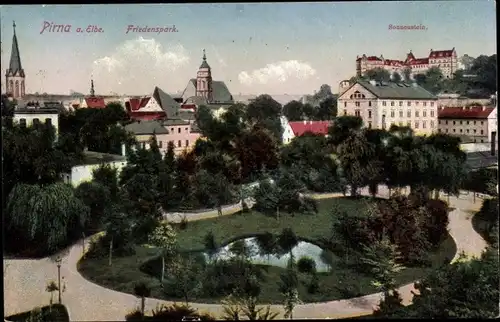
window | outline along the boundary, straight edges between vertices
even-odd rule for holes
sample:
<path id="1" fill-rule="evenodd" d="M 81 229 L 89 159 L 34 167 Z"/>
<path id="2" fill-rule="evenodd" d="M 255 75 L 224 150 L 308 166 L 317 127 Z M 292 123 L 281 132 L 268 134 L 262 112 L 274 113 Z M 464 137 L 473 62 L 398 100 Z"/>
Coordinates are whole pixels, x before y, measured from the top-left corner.
<path id="1" fill-rule="evenodd" d="M 347 102 L 344 102 L 344 107 L 347 107 Z"/>
<path id="2" fill-rule="evenodd" d="M 185 130 L 185 132 L 188 132 L 188 127 L 186 127 Z"/>
<path id="3" fill-rule="evenodd" d="M 368 110 L 368 118 L 372 118 L 372 111 L 370 110 Z"/>
<path id="4" fill-rule="evenodd" d="M 462 131 L 464 130 L 460 129 L 460 133 L 464 132 Z"/>
<path id="5" fill-rule="evenodd" d="M 453 132 L 456 132 L 455 128 L 454 130 L 453 128 Z"/>
<path id="6" fill-rule="evenodd" d="M 468 121 L 466 121 L 466 123 L 468 126 L 470 122 Z"/>
<path id="7" fill-rule="evenodd" d="M 415 121 L 414 125 L 415 123 L 415 128 L 419 128 L 419 123 L 420 122 L 416 121 Z"/>
<path id="8" fill-rule="evenodd" d="M 189 140 L 186 140 L 185 142 L 185 146 L 188 147 L 189 145 Z"/>
<path id="9" fill-rule="evenodd" d="M 427 102 L 423 102 L 423 106 L 426 107 L 427 106 Z"/>
<path id="10" fill-rule="evenodd" d="M 422 121 L 422 128 L 426 128 L 426 122 L 424 121 Z"/>
<path id="11" fill-rule="evenodd" d="M 372 106 L 372 102 L 370 100 L 368 103 L 369 108 L 370 107 Z"/>
<path id="12" fill-rule="evenodd" d="M 434 110 L 431 110 L 430 115 L 431 113 L 431 117 L 434 117 Z"/>
<path id="13" fill-rule="evenodd" d="M 469 129 L 466 129 L 466 133 L 469 133 Z"/>
<path id="14" fill-rule="evenodd" d="M 407 106 L 411 106 L 411 101 L 408 101 L 407 104 Z"/>
<path id="15" fill-rule="evenodd" d="M 447 128 L 445 131 L 447 134 L 449 132 Z"/>
<path id="16" fill-rule="evenodd" d="M 433 128 L 434 128 L 434 121 L 430 121 L 430 127 Z"/>
<path id="17" fill-rule="evenodd" d="M 21 127 L 26 127 L 26 119 L 22 118 L 19 120 L 19 122 Z"/>
<path id="18" fill-rule="evenodd" d="M 368 122 L 368 128 L 371 129 L 372 127 L 372 122 L 370 122 L 372 121 Z"/>
<path id="19" fill-rule="evenodd" d="M 481 129 L 480 134 L 484 134 L 484 131 L 482 130 Z"/>
<path id="20" fill-rule="evenodd" d="M 484 121 L 481 121 L 481 125 L 484 125 Z"/>
<path id="21" fill-rule="evenodd" d="M 401 109 L 399 112 L 399 117 L 402 118 L 403 116 L 403 112 Z"/>
<path id="22" fill-rule="evenodd" d="M 347 115 L 347 110 L 345 108 L 344 110 L 343 113 L 344 111 L 344 116 Z"/>
<path id="23" fill-rule="evenodd" d="M 484 141 L 485 140 L 481 139 L 481 143 L 484 143 Z"/>
<path id="24" fill-rule="evenodd" d="M 457 124 L 456 123 L 456 121 L 453 121 L 453 125 Z"/>
<path id="25" fill-rule="evenodd" d="M 171 128 L 171 132 L 174 132 L 174 128 Z"/>
<path id="26" fill-rule="evenodd" d="M 426 110 L 424 110 L 423 113 L 423 117 L 426 117 Z"/>
<path id="27" fill-rule="evenodd" d="M 399 105 L 400 107 L 403 106 L 403 102 L 401 101 L 399 101 Z"/>
<path id="28" fill-rule="evenodd" d="M 446 119 L 445 124 L 448 124 L 448 120 L 447 121 Z"/>
<path id="29" fill-rule="evenodd" d="M 462 123 L 464 122 L 460 121 L 460 125 L 464 124 Z"/>
<path id="30" fill-rule="evenodd" d="M 183 146 L 181 144 L 181 140 L 178 140 L 178 147 L 179 147 Z"/>
<path id="31" fill-rule="evenodd" d="M 45 120 L 45 124 L 50 125 L 52 125 L 52 119 L 50 118 L 46 118 Z"/>
<path id="32" fill-rule="evenodd" d="M 419 117 L 419 111 L 417 111 L 419 110 L 415 111 L 415 117 Z"/>
<path id="33" fill-rule="evenodd" d="M 35 126 L 39 126 L 40 124 L 40 120 L 38 118 L 34 118 L 32 122 L 32 125 Z"/>
<path id="34" fill-rule="evenodd" d="M 437 129 L 439 130 L 437 131 L 441 133 L 441 129 Z"/>
<path id="35" fill-rule="evenodd" d="M 434 102 L 431 102 L 430 105 L 432 108 L 434 106 Z"/>
<path id="36" fill-rule="evenodd" d="M 473 121 L 473 124 L 476 125 L 476 121 Z"/>
<path id="37" fill-rule="evenodd" d="M 395 104 L 395 102 L 393 101 L 391 101 L 391 106 L 394 106 Z"/>
<path id="38" fill-rule="evenodd" d="M 360 102 L 355 102 L 355 106 L 358 107 L 360 107 Z"/>
<path id="39" fill-rule="evenodd" d="M 360 110 L 356 109 L 358 110 L 355 110 L 355 116 L 360 117 Z"/>
<path id="40" fill-rule="evenodd" d="M 162 141 L 158 141 L 158 147 L 161 148 L 163 147 L 163 142 Z"/>
<path id="41" fill-rule="evenodd" d="M 383 101 L 382 104 L 382 106 L 386 106 L 386 101 Z"/>
<path id="42" fill-rule="evenodd" d="M 178 133 L 181 133 L 181 129 L 182 128 L 178 127 Z"/>
<path id="43" fill-rule="evenodd" d="M 395 113 L 393 109 L 391 112 L 391 117 L 394 118 L 395 117 Z"/>
<path id="44" fill-rule="evenodd" d="M 415 101 L 415 105 L 418 106 L 419 104 L 418 100 L 416 103 Z"/>
<path id="45" fill-rule="evenodd" d="M 476 133 L 478 131 L 475 129 L 474 128 L 473 133 Z"/>

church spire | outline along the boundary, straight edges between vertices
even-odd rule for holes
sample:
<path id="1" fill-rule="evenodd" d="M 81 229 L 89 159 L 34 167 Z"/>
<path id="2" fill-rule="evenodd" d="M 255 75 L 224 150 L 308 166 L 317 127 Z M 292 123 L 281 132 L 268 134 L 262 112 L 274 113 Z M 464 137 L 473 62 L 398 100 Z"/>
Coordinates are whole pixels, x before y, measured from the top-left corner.
<path id="1" fill-rule="evenodd" d="M 8 73 L 12 75 L 17 75 L 19 72 L 19 76 L 24 77 L 24 72 L 22 68 L 19 49 L 16 33 L 16 25 L 14 20 L 13 25 L 13 39 L 11 55 Z"/>
<path id="2" fill-rule="evenodd" d="M 210 68 L 210 67 L 207 62 L 205 49 L 203 49 L 203 61 L 200 67 L 200 69 L 205 68 L 211 69 Z"/>
<path id="3" fill-rule="evenodd" d="M 91 79 L 91 83 L 90 96 L 93 97 L 95 96 L 94 84 L 93 79 Z"/>
<path id="4" fill-rule="evenodd" d="M 206 61 L 206 53 L 204 48 L 203 51 L 203 60 Z"/>

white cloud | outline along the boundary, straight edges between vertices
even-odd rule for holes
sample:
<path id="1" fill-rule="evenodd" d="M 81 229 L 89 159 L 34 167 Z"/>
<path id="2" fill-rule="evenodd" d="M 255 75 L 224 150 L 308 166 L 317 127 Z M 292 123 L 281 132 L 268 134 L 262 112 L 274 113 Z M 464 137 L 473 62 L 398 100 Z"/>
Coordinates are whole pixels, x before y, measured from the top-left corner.
<path id="1" fill-rule="evenodd" d="M 126 41 L 115 49 L 110 55 L 99 58 L 93 62 L 93 71 L 94 79 L 100 84 L 100 88 L 96 88 L 96 92 L 106 92 L 111 90 L 128 91 L 132 90 L 137 91 L 148 92 L 152 91 L 154 85 L 154 80 L 160 79 L 168 77 L 166 73 L 175 71 L 187 64 L 190 60 L 185 48 L 181 45 L 168 46 L 164 47 L 154 39 L 146 39 L 140 36 L 139 38 Z M 151 82 L 144 82 L 143 77 L 147 75 Z"/>
<path id="2" fill-rule="evenodd" d="M 244 71 L 240 72 L 238 76 L 239 82 L 245 85 L 262 84 L 284 83 L 289 80 L 305 80 L 310 78 L 316 74 L 316 70 L 308 63 L 295 60 L 290 60 L 288 61 L 284 61 L 268 64 L 264 67 L 250 72 Z"/>

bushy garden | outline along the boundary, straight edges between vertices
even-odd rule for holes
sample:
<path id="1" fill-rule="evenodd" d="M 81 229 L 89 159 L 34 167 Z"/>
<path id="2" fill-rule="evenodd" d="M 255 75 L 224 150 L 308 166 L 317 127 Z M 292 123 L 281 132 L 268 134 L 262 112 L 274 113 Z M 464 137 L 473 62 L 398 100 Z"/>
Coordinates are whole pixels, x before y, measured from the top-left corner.
<path id="1" fill-rule="evenodd" d="M 65 306 L 61 304 L 56 304 L 52 305 L 33 309 L 32 311 L 19 313 L 5 318 L 7 321 L 18 322 L 69 322 L 70 318 L 67 310 Z"/>

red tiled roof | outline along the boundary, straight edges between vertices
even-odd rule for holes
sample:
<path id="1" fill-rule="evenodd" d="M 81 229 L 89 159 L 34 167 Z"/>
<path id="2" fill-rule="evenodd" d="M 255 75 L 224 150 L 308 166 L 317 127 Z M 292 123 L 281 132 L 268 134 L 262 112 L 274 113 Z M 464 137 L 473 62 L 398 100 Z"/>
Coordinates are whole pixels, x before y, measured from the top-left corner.
<path id="1" fill-rule="evenodd" d="M 86 97 L 85 100 L 88 108 L 105 108 L 106 104 L 105 103 L 104 98 L 100 97 Z"/>
<path id="2" fill-rule="evenodd" d="M 386 59 L 384 63 L 385 65 L 394 66 L 401 66 L 405 63 L 403 61 L 395 60 Z"/>
<path id="3" fill-rule="evenodd" d="M 415 57 L 412 52 L 411 52 L 407 54 L 407 58 L 406 61 L 410 61 L 415 59 Z"/>
<path id="4" fill-rule="evenodd" d="M 137 111 L 147 105 L 151 98 L 152 97 L 146 97 L 142 98 L 131 98 L 129 101 L 129 105 L 131 109 L 131 111 Z"/>
<path id="5" fill-rule="evenodd" d="M 454 49 L 450 50 L 432 51 L 432 49 L 429 55 L 429 58 L 441 58 L 452 57 Z"/>
<path id="6" fill-rule="evenodd" d="M 374 56 L 371 56 L 367 57 L 367 60 L 370 61 L 382 61 L 382 59 L 378 57 Z"/>
<path id="7" fill-rule="evenodd" d="M 438 118 L 447 118 L 451 119 L 455 118 L 460 119 L 486 119 L 494 109 L 493 107 L 486 107 L 479 106 L 475 107 L 446 107 L 438 109 Z"/>
<path id="8" fill-rule="evenodd" d="M 416 65 L 429 64 L 429 58 L 419 58 L 417 59 L 412 60 L 408 63 L 411 65 Z"/>
<path id="9" fill-rule="evenodd" d="M 292 121 L 294 122 L 289 122 L 289 126 L 290 125 L 295 136 L 300 136 L 307 132 L 310 132 L 315 134 L 319 134 L 326 135 L 328 132 L 328 128 L 332 122 L 328 121 Z"/>

